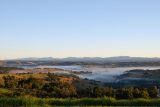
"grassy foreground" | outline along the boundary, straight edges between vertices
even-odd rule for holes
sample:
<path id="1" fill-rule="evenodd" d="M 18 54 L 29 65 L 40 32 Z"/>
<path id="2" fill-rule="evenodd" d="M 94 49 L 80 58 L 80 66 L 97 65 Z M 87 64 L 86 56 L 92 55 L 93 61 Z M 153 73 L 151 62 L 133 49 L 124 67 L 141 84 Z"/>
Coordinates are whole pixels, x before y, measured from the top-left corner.
<path id="1" fill-rule="evenodd" d="M 26 96 L 25 97 L 7 98 L 0 98 L 0 107 L 42 107 L 65 106 L 82 106 L 80 107 L 89 106 L 150 106 L 159 107 L 160 105 L 160 99 L 143 99 L 125 100 L 116 100 L 112 98 L 91 98 L 73 99 L 43 99 L 37 98 Z"/>

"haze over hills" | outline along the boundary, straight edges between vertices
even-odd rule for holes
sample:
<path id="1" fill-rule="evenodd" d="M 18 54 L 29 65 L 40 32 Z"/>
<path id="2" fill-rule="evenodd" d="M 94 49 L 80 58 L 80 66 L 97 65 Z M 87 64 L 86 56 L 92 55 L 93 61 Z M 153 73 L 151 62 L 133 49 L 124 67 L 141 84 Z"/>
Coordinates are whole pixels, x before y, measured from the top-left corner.
<path id="1" fill-rule="evenodd" d="M 64 65 L 62 66 L 69 65 L 102 65 L 114 67 L 132 66 L 160 66 L 160 58 L 155 58 L 157 57 L 152 58 L 142 57 L 137 57 L 121 56 L 117 56 L 115 57 L 108 57 L 104 58 L 100 57 L 76 57 L 58 58 L 49 57 L 35 58 L 37 57 L 21 58 L 8 60 L 4 60 L 0 61 L 0 66 L 15 66 L 13 67 L 20 66 L 34 66 L 45 65 L 49 66 L 56 65 Z"/>
<path id="2" fill-rule="evenodd" d="M 25 58 L 21 58 L 9 60 L 7 61 L 12 61 L 16 60 L 23 61 L 62 61 L 77 62 L 98 62 L 96 61 L 100 62 L 98 61 L 103 62 L 155 62 L 160 61 L 160 58 L 156 57 L 151 58 L 145 57 L 138 57 L 122 56 L 116 56 L 114 57 L 104 57 L 106 58 L 98 57 L 73 57 L 61 58 L 45 57 L 39 58 L 33 57 Z"/>

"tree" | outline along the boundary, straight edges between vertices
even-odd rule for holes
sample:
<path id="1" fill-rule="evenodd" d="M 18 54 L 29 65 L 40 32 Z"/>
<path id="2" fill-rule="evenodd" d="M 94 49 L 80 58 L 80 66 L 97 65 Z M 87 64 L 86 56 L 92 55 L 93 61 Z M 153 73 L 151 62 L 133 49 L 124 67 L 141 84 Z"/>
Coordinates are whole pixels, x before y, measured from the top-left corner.
<path id="1" fill-rule="evenodd" d="M 152 86 L 149 90 L 148 88 L 149 96 L 152 98 L 156 98 L 158 94 L 158 90 L 156 86 L 153 87 Z"/>
<path id="2" fill-rule="evenodd" d="M 58 82 L 60 80 L 56 75 L 49 72 L 48 75 L 47 73 L 48 79 L 47 77 L 48 81 L 53 82 Z"/>
<path id="3" fill-rule="evenodd" d="M 107 87 L 103 89 L 104 95 L 107 97 L 115 97 L 115 90 L 114 89 L 110 87 Z"/>
<path id="4" fill-rule="evenodd" d="M 30 77 L 26 79 L 21 79 L 23 80 L 19 81 L 19 87 L 26 89 L 40 89 L 41 88 L 43 84 L 42 81 L 38 81 L 37 79 L 32 77 L 31 75 Z"/>
<path id="5" fill-rule="evenodd" d="M 132 99 L 133 97 L 133 88 L 121 88 L 123 89 L 118 89 L 116 92 L 116 98 L 119 99 Z"/>
<path id="6" fill-rule="evenodd" d="M 62 82 L 59 80 L 55 80 L 57 81 L 51 81 L 50 83 L 46 83 L 42 88 L 42 89 L 40 90 L 45 91 L 47 92 L 49 97 L 58 97 L 56 98 L 64 97 L 62 98 L 68 97 L 72 97 L 77 95 L 77 92 L 75 87 L 71 84 L 67 82 Z"/>
<path id="7" fill-rule="evenodd" d="M 16 88 L 18 84 L 18 82 L 16 78 L 14 77 L 16 76 L 11 76 L 7 75 L 9 76 L 3 76 L 5 88 Z"/>
<path id="8" fill-rule="evenodd" d="M 149 98 L 149 94 L 146 88 L 144 88 L 143 90 L 142 88 L 141 94 L 141 98 L 145 98 L 148 99 Z"/>
<path id="9" fill-rule="evenodd" d="M 141 93 L 139 89 L 137 88 L 136 87 L 133 91 L 133 97 L 136 98 L 140 98 L 141 97 Z"/>
<path id="10" fill-rule="evenodd" d="M 103 89 L 98 87 L 95 87 L 93 90 L 94 97 L 101 97 L 105 94 L 103 94 Z"/>

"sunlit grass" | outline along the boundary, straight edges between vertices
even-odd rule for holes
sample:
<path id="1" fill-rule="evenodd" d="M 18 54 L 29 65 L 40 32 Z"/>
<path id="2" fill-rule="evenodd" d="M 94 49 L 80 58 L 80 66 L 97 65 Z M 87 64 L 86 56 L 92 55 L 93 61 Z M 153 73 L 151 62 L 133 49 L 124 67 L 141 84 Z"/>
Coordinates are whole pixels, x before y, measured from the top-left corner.
<path id="1" fill-rule="evenodd" d="M 8 106 L 15 107 L 24 107 L 22 106 L 29 107 L 50 107 L 65 106 L 84 107 L 102 107 L 110 107 L 114 106 L 119 107 L 130 106 L 128 107 L 134 106 L 132 107 L 136 106 L 143 107 L 147 106 L 152 107 L 159 107 L 160 105 L 160 99 L 142 99 L 124 100 L 116 100 L 113 98 L 91 98 L 73 99 L 44 99 L 27 96 L 23 96 L 25 97 L 9 98 L 0 98 L 0 107 L 4 107 Z"/>

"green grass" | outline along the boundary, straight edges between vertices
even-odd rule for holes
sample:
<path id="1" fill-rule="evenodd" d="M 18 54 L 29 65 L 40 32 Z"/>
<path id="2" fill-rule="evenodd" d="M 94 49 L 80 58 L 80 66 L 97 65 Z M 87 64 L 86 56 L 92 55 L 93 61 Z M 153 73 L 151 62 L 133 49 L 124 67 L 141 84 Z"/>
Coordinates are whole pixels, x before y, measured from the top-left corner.
<path id="1" fill-rule="evenodd" d="M 7 89 L 1 88 L 0 89 L 0 94 L 1 98 L 3 96 L 9 96 L 13 94 L 13 91 Z"/>
<path id="2" fill-rule="evenodd" d="M 135 106 L 133 107 L 137 106 L 142 107 L 146 106 L 151 107 L 159 107 L 160 105 L 160 99 L 143 99 L 125 100 L 116 100 L 112 98 L 97 98 L 95 99 L 91 98 L 73 99 L 44 99 L 36 98 L 28 96 L 24 96 L 26 97 L 9 98 L 0 98 L 0 107 L 50 107 L 65 106 L 70 107 L 68 106 L 87 107 L 100 107 L 105 106 L 109 107 L 113 106 L 120 107 L 129 106 L 127 107 Z"/>
<path id="3" fill-rule="evenodd" d="M 7 93 L 11 93 L 13 92 L 9 90 L 4 88 L 0 88 L 0 93 L 5 93 L 3 94 Z"/>
<path id="4" fill-rule="evenodd" d="M 144 99 L 126 100 L 116 100 L 112 98 L 99 98 L 95 99 L 89 98 L 85 98 L 87 99 L 71 99 L 73 100 L 65 99 L 59 99 L 55 100 L 51 99 L 49 101 L 49 105 L 56 106 L 160 106 L 160 99 L 152 99 L 148 100 Z"/>
<path id="5" fill-rule="evenodd" d="M 47 107 L 47 103 L 46 105 L 44 101 L 46 100 L 44 100 L 32 97 L 26 96 L 24 97 L 10 98 L 4 97 L 6 98 L 0 98 L 0 107 Z"/>

